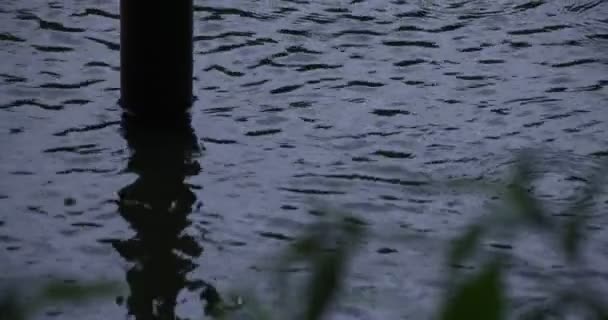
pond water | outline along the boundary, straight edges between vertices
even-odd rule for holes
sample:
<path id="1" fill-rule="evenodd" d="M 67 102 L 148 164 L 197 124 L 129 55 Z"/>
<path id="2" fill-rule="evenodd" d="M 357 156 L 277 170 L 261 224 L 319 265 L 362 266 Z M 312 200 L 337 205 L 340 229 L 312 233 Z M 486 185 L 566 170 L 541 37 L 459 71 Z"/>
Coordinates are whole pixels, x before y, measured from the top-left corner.
<path id="1" fill-rule="evenodd" d="M 460 193 L 440 182 L 463 178 L 502 181 L 513 162 L 513 152 L 527 147 L 544 147 L 548 168 L 539 193 L 552 204 L 564 204 L 583 182 L 584 173 L 608 154 L 608 2 L 601 0 L 467 0 L 266 0 L 195 0 L 195 96 L 190 130 L 169 133 L 150 130 L 122 121 L 119 100 L 119 28 L 118 1 L 83 0 L 77 1 L 4 0 L 0 1 L 0 276 L 3 281 L 17 277 L 61 275 L 73 279 L 107 279 L 125 282 L 126 294 L 111 301 L 75 308 L 47 309 L 40 318 L 83 319 L 124 319 L 129 313 L 149 320 L 153 311 L 194 319 L 201 314 L 197 294 L 201 283 L 213 286 L 220 292 L 246 284 L 266 286 L 272 255 L 285 246 L 316 218 L 315 202 L 326 202 L 361 217 L 379 237 L 367 242 L 352 273 L 347 298 L 336 311 L 336 319 L 419 319 L 433 310 L 441 284 L 443 244 L 480 213 L 487 197 Z M 567 274 L 557 255 L 530 235 L 523 242 L 486 250 L 511 250 L 516 257 L 513 292 L 521 301 L 542 297 L 542 289 L 531 281 L 549 273 Z M 589 272 L 571 276 L 606 283 L 608 256 L 606 203 L 603 199 L 587 226 L 592 241 Z M 406 242 L 396 240 L 399 234 L 416 235 Z"/>

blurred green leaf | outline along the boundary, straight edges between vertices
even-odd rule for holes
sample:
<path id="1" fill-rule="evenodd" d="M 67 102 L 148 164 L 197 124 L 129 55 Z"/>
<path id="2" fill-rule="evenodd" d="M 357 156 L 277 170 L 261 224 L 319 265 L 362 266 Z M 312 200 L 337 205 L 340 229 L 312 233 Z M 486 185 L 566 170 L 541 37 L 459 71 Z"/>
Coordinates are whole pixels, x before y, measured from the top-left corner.
<path id="1" fill-rule="evenodd" d="M 583 235 L 582 229 L 590 214 L 594 204 L 594 199 L 603 191 L 605 186 L 606 172 L 608 168 L 608 161 L 603 163 L 598 169 L 593 170 L 588 174 L 588 178 L 583 180 L 588 182 L 580 193 L 577 200 L 565 209 L 563 213 L 575 216 L 571 220 L 565 223 L 561 237 L 562 248 L 568 260 L 573 261 L 578 258 Z"/>
<path id="2" fill-rule="evenodd" d="M 318 320 L 322 317 L 339 292 L 352 256 L 357 246 L 363 240 L 364 224 L 356 223 L 352 223 L 353 220 L 358 221 L 359 219 L 348 216 L 324 227 L 330 227 L 325 232 L 339 232 L 334 236 L 338 246 L 333 250 L 329 252 L 323 250 L 317 253 L 315 258 L 311 261 L 312 265 L 312 274 L 310 280 L 310 285 L 308 295 L 309 303 L 305 312 L 305 320 Z M 325 238 L 330 234 L 326 233 Z"/>
<path id="3" fill-rule="evenodd" d="M 307 281 L 307 290 L 304 299 L 307 303 L 299 304 L 303 309 L 305 320 L 313 320 L 320 319 L 340 291 L 341 285 L 351 258 L 364 237 L 365 224 L 358 218 L 329 211 L 331 214 L 325 215 L 323 219 L 309 226 L 305 232 L 285 251 L 279 260 L 279 270 L 286 270 L 295 264 L 304 264 L 310 267 L 310 275 Z M 284 300 L 287 296 L 289 284 L 287 272 L 279 272 L 277 276 L 279 292 L 279 297 Z"/>
<path id="4" fill-rule="evenodd" d="M 300 259 L 311 256 L 317 253 L 321 250 L 322 246 L 322 235 L 316 234 L 308 234 L 308 235 L 298 240 L 293 244 L 287 259 L 292 261 Z"/>
<path id="5" fill-rule="evenodd" d="M 86 300 L 100 298 L 118 292 L 119 288 L 118 284 L 107 282 L 101 282 L 85 285 L 70 284 L 59 281 L 53 281 L 45 285 L 40 285 L 40 279 L 21 280 L 19 285 L 26 286 L 30 286 L 41 287 L 35 296 L 31 297 L 28 296 L 28 304 L 24 305 L 22 293 L 16 290 L 9 289 L 4 292 L 0 292 L 0 319 L 21 320 L 27 319 L 31 316 L 45 307 L 58 303 L 75 303 L 82 302 Z"/>
<path id="6" fill-rule="evenodd" d="M 322 315 L 327 311 L 328 307 L 335 297 L 341 288 L 341 284 L 348 258 L 343 248 L 339 248 L 336 252 L 328 253 L 316 261 L 313 270 L 310 281 L 310 285 L 308 295 L 308 304 L 305 313 L 305 320 L 316 320 L 321 319 Z"/>
<path id="7" fill-rule="evenodd" d="M 444 305 L 440 314 L 440 320 L 500 320 L 505 318 L 505 289 L 502 282 L 502 270 L 499 263 L 495 262 L 485 266 L 478 274 L 467 280 L 455 290 L 454 294 L 450 296 Z"/>
<path id="8" fill-rule="evenodd" d="M 507 190 L 507 202 L 514 210 L 517 215 L 523 219 L 521 221 L 535 227 L 545 228 L 549 226 L 549 222 L 543 214 L 544 210 L 538 200 L 532 196 L 528 190 L 531 185 L 527 177 L 517 176 Z"/>
<path id="9" fill-rule="evenodd" d="M 290 319 L 321 320 L 339 296 L 355 253 L 360 245 L 368 236 L 367 223 L 363 220 L 322 207 L 315 212 L 326 212 L 319 221 L 308 226 L 301 236 L 276 260 L 278 268 L 277 277 L 279 281 L 276 287 L 281 309 L 265 307 L 252 296 L 245 299 L 247 306 L 243 309 L 241 295 L 232 300 L 223 298 L 216 292 L 208 314 L 217 319 L 251 319 L 255 320 Z M 447 256 L 448 262 L 454 266 L 477 255 L 483 237 L 504 233 L 509 238 L 517 236 L 523 227 L 533 226 L 559 241 L 559 247 L 570 260 L 576 259 L 584 242 L 584 227 L 594 205 L 594 198 L 603 191 L 605 174 L 608 163 L 602 170 L 594 171 L 589 178 L 580 180 L 588 183 L 572 204 L 564 212 L 573 217 L 564 223 L 555 220 L 532 191 L 538 170 L 540 161 L 529 153 L 517 158 L 513 174 L 503 198 L 505 202 L 490 215 L 482 217 L 454 241 Z M 451 275 L 445 302 L 439 309 L 438 320 L 504 320 L 507 314 L 507 291 L 503 283 L 506 273 L 501 255 L 490 256 L 483 268 L 459 281 L 458 272 Z M 526 304 L 527 310 L 517 319 L 552 319 L 562 317 L 561 311 L 570 306 L 582 307 L 581 313 L 592 315 L 592 319 L 608 320 L 605 297 L 591 290 L 592 286 L 582 281 L 574 286 L 569 281 L 567 288 L 548 276 L 536 278 L 547 291 L 546 297 Z M 79 302 L 112 294 L 118 290 L 118 286 L 110 283 L 96 283 L 88 285 L 79 285 L 56 282 L 46 286 L 30 305 L 25 306 L 18 296 L 8 292 L 0 296 L 0 319 L 25 320 L 30 314 L 51 303 L 64 302 Z M 436 186 L 496 193 L 498 183 L 479 182 L 478 190 L 475 181 L 461 179 Z M 289 281 L 293 270 L 300 270 L 303 265 L 309 272 L 304 284 L 305 291 L 296 291 Z"/>
<path id="10" fill-rule="evenodd" d="M 482 226 L 478 225 L 473 225 L 461 236 L 458 239 L 454 240 L 452 247 L 449 253 L 449 259 L 448 257 L 449 265 L 451 266 L 459 264 L 470 256 L 475 250 L 483 232 Z"/>
<path id="11" fill-rule="evenodd" d="M 10 289 L 5 292 L 0 293 L 0 319 L 25 320 L 25 316 L 24 307 L 20 303 L 17 298 L 17 293 L 13 290 Z"/>
<path id="12" fill-rule="evenodd" d="M 570 261 L 577 259 L 579 255 L 580 250 L 581 240 L 583 236 L 581 230 L 583 224 L 583 220 L 582 216 L 575 216 L 572 220 L 565 224 L 565 229 L 561 237 L 562 241 L 563 249 L 566 256 Z"/>
<path id="13" fill-rule="evenodd" d="M 69 284 L 62 282 L 52 282 L 43 288 L 40 295 L 40 298 L 49 302 L 81 302 L 81 301 L 110 295 L 119 291 L 119 287 L 117 284 L 108 282 L 100 282 L 81 285 Z"/>

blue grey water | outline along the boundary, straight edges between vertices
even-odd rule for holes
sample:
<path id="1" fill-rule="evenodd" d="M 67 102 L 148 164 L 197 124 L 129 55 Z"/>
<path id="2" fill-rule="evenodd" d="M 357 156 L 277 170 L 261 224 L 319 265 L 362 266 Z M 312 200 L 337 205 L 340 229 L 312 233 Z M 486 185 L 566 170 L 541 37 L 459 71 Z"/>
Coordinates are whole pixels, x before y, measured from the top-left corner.
<path id="1" fill-rule="evenodd" d="M 0 15 L 0 279 L 62 276 L 77 280 L 101 278 L 123 282 L 141 300 L 128 302 L 129 290 L 115 300 L 78 307 L 58 307 L 43 311 L 40 319 L 124 319 L 131 309 L 151 307 L 148 295 L 177 293 L 177 314 L 195 319 L 200 313 L 195 290 L 181 289 L 200 280 L 222 293 L 233 288 L 266 285 L 273 255 L 316 218 L 315 203 L 327 203 L 363 218 L 378 237 L 368 242 L 355 264 L 345 299 L 335 310 L 336 319 L 418 319 L 433 312 L 441 285 L 444 243 L 483 212 L 487 197 L 460 193 L 444 181 L 481 178 L 503 182 L 517 150 L 543 147 L 547 166 L 540 194 L 551 206 L 566 203 L 574 190 L 582 186 L 585 172 L 608 155 L 608 2 L 601 0 L 258 0 L 197 0 L 195 14 L 195 103 L 192 109 L 192 135 L 180 138 L 130 137 L 124 131 L 119 100 L 119 1 L 83 0 L 79 1 L 1 0 Z M 511 290 L 517 301 L 542 300 L 544 289 L 533 280 L 552 274 L 569 277 L 557 253 L 531 234 L 519 242 L 501 246 L 516 256 Z M 586 227 L 591 241 L 588 272 L 570 276 L 607 283 L 608 243 L 606 202 L 602 202 Z M 180 221 L 157 219 L 142 223 L 128 206 L 143 205 L 122 200 L 139 192 L 172 210 L 183 205 Z M 166 269 L 155 270 L 152 261 L 168 261 Z M 179 246 L 180 254 L 162 244 L 164 239 Z M 178 168 L 164 165 L 182 163 Z"/>

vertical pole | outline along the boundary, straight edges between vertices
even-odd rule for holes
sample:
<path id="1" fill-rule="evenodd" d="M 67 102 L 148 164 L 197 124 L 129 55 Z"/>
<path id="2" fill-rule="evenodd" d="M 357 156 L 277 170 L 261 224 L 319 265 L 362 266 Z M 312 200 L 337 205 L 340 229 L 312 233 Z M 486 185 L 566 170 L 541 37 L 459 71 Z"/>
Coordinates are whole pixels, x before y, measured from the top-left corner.
<path id="1" fill-rule="evenodd" d="M 192 103 L 193 49 L 193 0 L 154 1 L 134 0 L 120 0 L 121 52 L 121 106 L 130 114 L 138 118 L 166 119 L 185 116 Z"/>

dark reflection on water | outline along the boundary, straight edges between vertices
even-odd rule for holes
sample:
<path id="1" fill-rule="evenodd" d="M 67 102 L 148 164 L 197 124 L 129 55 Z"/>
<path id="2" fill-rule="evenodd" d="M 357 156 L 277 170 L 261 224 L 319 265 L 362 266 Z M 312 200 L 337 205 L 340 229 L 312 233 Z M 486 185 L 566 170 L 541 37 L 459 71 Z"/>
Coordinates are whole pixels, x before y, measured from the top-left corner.
<path id="1" fill-rule="evenodd" d="M 191 223 L 188 217 L 197 199 L 189 184 L 184 181 L 189 176 L 197 175 L 202 170 L 196 159 L 201 152 L 196 137 L 188 120 L 169 128 L 150 127 L 125 116 L 122 122 L 123 133 L 131 152 L 126 170 L 138 175 L 136 180 L 119 191 L 119 213 L 130 225 L 135 234 L 132 238 L 116 242 L 112 244 L 122 257 L 133 264 L 126 276 L 130 291 L 130 296 L 127 300 L 128 311 L 138 319 L 175 319 L 176 300 L 181 290 L 187 287 L 197 287 L 197 282 L 188 280 L 188 273 L 195 268 L 196 264 L 193 260 L 201 255 L 203 249 L 192 236 L 186 234 L 185 230 Z"/>

